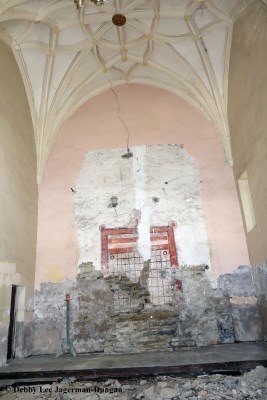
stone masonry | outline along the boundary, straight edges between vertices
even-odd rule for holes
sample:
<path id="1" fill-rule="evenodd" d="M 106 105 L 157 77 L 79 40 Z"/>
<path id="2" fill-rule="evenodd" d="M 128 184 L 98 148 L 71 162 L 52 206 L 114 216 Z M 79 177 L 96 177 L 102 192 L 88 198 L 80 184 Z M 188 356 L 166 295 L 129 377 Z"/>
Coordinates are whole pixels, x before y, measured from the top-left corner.
<path id="1" fill-rule="evenodd" d="M 257 267 L 252 270 L 253 278 L 256 292 L 257 300 L 259 307 L 259 311 L 262 322 L 263 328 L 264 340 L 267 340 L 267 260 L 265 263 Z"/>
<path id="2" fill-rule="evenodd" d="M 242 265 L 232 274 L 219 276 L 217 288 L 211 286 L 207 265 L 185 266 L 175 270 L 173 277 L 174 281 L 182 282 L 182 291 L 176 289 L 172 304 L 161 306 L 151 304 L 144 274 L 141 273 L 140 282 L 132 282 L 126 275 L 105 277 L 89 263 L 80 266 L 77 280 L 42 284 L 41 290 L 36 292 L 35 309 L 35 332 L 33 347 L 33 354 L 47 354 L 56 353 L 59 349 L 61 341 L 65 336 L 65 307 L 64 300 L 67 292 L 71 294 L 71 321 L 73 342 L 77 353 L 103 352 L 107 354 L 161 351 L 176 351 L 181 347 L 202 346 L 239 341 L 263 341 L 263 333 L 258 304 L 250 268 Z"/>

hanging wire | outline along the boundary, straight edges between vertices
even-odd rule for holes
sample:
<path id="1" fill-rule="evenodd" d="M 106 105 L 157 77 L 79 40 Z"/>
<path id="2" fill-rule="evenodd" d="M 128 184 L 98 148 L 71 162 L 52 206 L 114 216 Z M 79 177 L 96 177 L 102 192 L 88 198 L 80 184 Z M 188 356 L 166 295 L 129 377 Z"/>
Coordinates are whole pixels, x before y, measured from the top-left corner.
<path id="1" fill-rule="evenodd" d="M 123 120 L 120 113 L 121 109 L 121 108 L 117 93 L 116 92 L 113 88 L 114 87 L 111 87 L 111 91 L 114 93 L 116 101 L 117 107 L 117 109 L 118 117 L 121 123 L 125 129 L 127 133 L 127 144 L 126 149 L 127 147 L 127 152 L 129 152 L 129 144 L 130 134 L 129 130 L 127 126 Z"/>

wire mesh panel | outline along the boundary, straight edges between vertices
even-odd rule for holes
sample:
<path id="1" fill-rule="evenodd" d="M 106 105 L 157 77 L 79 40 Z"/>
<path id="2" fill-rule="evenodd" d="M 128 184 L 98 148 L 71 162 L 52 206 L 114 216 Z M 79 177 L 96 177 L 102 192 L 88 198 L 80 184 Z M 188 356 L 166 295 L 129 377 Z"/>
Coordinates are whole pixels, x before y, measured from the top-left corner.
<path id="1" fill-rule="evenodd" d="M 118 313 L 119 312 L 129 312 L 137 310 L 139 306 L 140 302 L 132 295 L 131 291 L 127 290 L 117 289 L 113 291 L 113 293 L 114 311 Z"/>
<path id="2" fill-rule="evenodd" d="M 109 254 L 108 261 L 108 268 L 109 274 L 120 275 L 122 274 L 127 276 L 130 280 L 134 282 L 138 282 L 140 277 L 141 272 L 143 268 L 144 262 L 141 256 L 138 251 L 129 251 L 131 252 L 114 254 Z"/>
<path id="3" fill-rule="evenodd" d="M 156 305 L 172 304 L 174 292 L 173 275 L 172 267 L 171 265 L 169 252 L 166 250 L 151 250 L 151 260 L 149 274 L 148 282 L 148 286 L 151 298 L 151 302 Z"/>
<path id="4" fill-rule="evenodd" d="M 177 266 L 175 247 L 173 241 L 173 235 L 172 228 L 168 227 L 151 228 L 151 257 L 146 278 L 147 285 L 150 295 L 150 302 L 154 305 L 171 305 L 173 300 L 174 291 L 173 266 Z M 105 269 L 107 275 L 125 275 L 133 282 L 139 282 L 144 271 L 144 261 L 137 248 L 138 234 L 136 230 L 131 228 L 107 229 L 102 228 L 102 264 Z M 125 291 L 119 289 L 114 291 L 114 304 L 116 309 L 124 311 L 127 309 L 133 309 L 136 305 L 133 296 Z"/>

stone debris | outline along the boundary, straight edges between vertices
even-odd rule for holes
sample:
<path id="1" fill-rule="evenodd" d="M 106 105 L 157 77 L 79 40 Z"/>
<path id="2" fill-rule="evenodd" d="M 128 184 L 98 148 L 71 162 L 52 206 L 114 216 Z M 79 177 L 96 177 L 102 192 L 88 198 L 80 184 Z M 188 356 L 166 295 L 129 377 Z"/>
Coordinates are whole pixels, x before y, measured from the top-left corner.
<path id="1" fill-rule="evenodd" d="M 147 380 L 143 380 L 143 378 L 140 382 L 140 386 L 145 385 L 147 382 Z"/>
<path id="2" fill-rule="evenodd" d="M 41 400 L 45 399 L 54 400 L 108 400 L 112 399 L 121 400 L 224 400 L 267 400 L 267 368 L 259 366 L 257 368 L 240 376 L 228 376 L 218 374 L 212 375 L 201 375 L 197 377 L 187 378 L 168 376 L 163 376 L 140 378 L 125 379 L 121 380 L 109 379 L 103 382 L 87 381 L 78 382 L 71 378 L 65 379 L 58 383 L 21 387 L 19 392 L 14 387 L 0 388 L 0 400 L 13 400 L 17 399 L 22 400 Z"/>

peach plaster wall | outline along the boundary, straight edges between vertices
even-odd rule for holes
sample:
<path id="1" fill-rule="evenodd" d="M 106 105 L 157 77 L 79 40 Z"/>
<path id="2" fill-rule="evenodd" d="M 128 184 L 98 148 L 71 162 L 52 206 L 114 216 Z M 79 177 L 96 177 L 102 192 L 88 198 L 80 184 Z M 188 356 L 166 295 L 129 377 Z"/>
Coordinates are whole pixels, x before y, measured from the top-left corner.
<path id="1" fill-rule="evenodd" d="M 177 96 L 161 89 L 143 85 L 127 84 L 115 88 L 121 107 L 121 116 L 130 130 L 130 146 L 149 144 L 163 144 L 172 143 L 183 144 L 190 155 L 194 157 L 198 164 L 202 181 L 202 198 L 206 227 L 210 248 L 212 265 L 215 276 L 232 271 L 239 265 L 249 264 L 249 260 L 242 221 L 232 169 L 225 162 L 223 149 L 212 125 L 199 111 Z M 73 214 L 73 194 L 71 190 L 75 183 L 83 163 L 86 152 L 95 150 L 126 147 L 126 134 L 118 118 L 115 95 L 109 90 L 88 101 L 63 123 L 54 144 L 47 166 L 43 183 L 39 187 L 39 210 L 36 275 L 36 287 L 38 288 L 41 282 L 58 281 L 66 278 L 75 280 L 77 269 L 78 251 Z"/>

